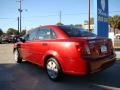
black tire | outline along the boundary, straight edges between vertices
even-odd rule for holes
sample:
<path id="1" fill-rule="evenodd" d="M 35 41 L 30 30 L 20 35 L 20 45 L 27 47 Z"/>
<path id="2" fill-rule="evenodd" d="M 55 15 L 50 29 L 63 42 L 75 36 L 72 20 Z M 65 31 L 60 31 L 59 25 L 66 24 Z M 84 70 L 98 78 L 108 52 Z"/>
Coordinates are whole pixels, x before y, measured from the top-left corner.
<path id="1" fill-rule="evenodd" d="M 62 79 L 63 77 L 63 76 L 61 68 L 59 64 L 55 58 L 52 57 L 50 58 L 46 61 L 46 66 L 45 64 L 47 74 L 51 80 L 56 81 L 58 81 Z"/>
<path id="2" fill-rule="evenodd" d="M 16 49 L 14 52 L 14 58 L 17 63 L 21 63 L 22 62 L 22 58 L 21 58 L 18 50 Z"/>

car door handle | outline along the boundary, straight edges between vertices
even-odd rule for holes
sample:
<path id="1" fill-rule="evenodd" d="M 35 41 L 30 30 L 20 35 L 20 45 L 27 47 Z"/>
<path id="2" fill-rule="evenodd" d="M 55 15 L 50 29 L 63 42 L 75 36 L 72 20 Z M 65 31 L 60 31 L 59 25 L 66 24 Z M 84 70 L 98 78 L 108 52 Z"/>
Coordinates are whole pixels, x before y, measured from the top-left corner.
<path id="1" fill-rule="evenodd" d="M 42 43 L 43 46 L 47 46 L 49 44 L 45 43 Z"/>

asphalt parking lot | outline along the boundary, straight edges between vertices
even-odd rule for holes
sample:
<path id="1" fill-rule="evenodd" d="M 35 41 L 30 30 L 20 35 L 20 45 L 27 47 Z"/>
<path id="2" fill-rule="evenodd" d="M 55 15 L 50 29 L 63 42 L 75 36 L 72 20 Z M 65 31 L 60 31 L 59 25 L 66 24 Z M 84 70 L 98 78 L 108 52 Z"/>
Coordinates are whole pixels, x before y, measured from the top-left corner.
<path id="1" fill-rule="evenodd" d="M 26 62 L 24 62 L 21 64 L 17 64 L 14 60 L 13 54 L 12 51 L 12 44 L 0 44 L 0 90 L 120 90 L 120 65 L 119 54 L 117 57 L 118 59 L 115 64 L 111 67 L 102 72 L 92 75 L 87 76 L 85 77 L 69 76 L 65 76 L 63 80 L 59 82 L 54 82 L 50 80 L 49 79 L 47 76 L 45 71 L 39 67 L 30 63 Z M 118 51 L 117 53 L 119 53 Z"/>

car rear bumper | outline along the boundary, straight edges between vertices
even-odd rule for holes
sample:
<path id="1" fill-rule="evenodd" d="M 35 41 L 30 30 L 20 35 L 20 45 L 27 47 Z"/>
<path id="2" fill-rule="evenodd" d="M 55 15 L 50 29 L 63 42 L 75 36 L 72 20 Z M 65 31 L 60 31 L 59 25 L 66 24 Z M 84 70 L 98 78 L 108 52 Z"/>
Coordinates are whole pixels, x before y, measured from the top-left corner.
<path id="1" fill-rule="evenodd" d="M 67 63 L 65 67 L 66 67 L 64 71 L 64 73 L 74 75 L 82 75 L 82 76 L 95 73 L 103 70 L 111 66 L 115 63 L 116 59 L 116 55 L 114 54 L 115 55 L 111 55 L 111 56 L 96 60 L 83 60 L 85 59 L 81 60 L 74 60 L 71 62 Z"/>
<path id="2" fill-rule="evenodd" d="M 88 73 L 90 73 L 90 74 L 98 72 L 103 70 L 111 66 L 115 63 L 116 59 L 116 55 L 114 53 L 114 55 L 104 58 L 93 61 L 89 62 L 88 65 L 89 69 L 88 67 Z"/>

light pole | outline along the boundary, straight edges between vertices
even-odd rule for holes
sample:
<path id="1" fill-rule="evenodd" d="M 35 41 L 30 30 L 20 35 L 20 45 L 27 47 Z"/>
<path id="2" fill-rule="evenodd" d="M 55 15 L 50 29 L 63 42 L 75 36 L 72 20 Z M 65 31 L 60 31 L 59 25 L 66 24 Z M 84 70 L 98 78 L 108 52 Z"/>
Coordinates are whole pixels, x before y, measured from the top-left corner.
<path id="1" fill-rule="evenodd" d="M 19 25 L 20 29 L 20 34 L 22 29 L 21 24 L 21 20 L 22 22 L 21 17 L 22 10 L 21 3 L 23 1 L 20 0 L 16 2 L 19 2 L 19 6 L 20 5 L 18 10 L 19 12 L 19 23 L 20 27 Z"/>
<path id="2" fill-rule="evenodd" d="M 17 18 L 18 22 L 18 35 L 20 31 L 19 28 L 19 17 Z"/>
<path id="3" fill-rule="evenodd" d="M 90 0 L 88 0 L 88 29 L 90 32 Z"/>

